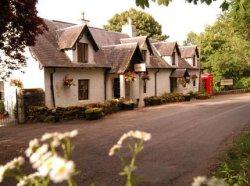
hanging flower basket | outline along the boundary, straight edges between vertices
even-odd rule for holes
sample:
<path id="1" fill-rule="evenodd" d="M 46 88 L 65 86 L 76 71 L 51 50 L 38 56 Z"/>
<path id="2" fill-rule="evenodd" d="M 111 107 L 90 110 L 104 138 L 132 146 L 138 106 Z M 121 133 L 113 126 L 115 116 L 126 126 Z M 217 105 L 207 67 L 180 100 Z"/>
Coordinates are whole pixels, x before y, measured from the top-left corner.
<path id="1" fill-rule="evenodd" d="M 17 87 L 18 88 L 22 88 L 23 86 L 23 82 L 22 84 L 21 80 L 15 79 L 11 79 L 10 85 L 13 86 Z"/>
<path id="2" fill-rule="evenodd" d="M 198 78 L 197 75 L 192 75 L 191 78 L 193 80 L 197 79 Z"/>
<path id="3" fill-rule="evenodd" d="M 147 72 L 143 74 L 141 78 L 142 80 L 147 81 L 145 80 L 150 80 L 150 76 L 149 76 L 148 72 Z"/>
<path id="4" fill-rule="evenodd" d="M 136 79 L 136 73 L 134 72 L 129 72 L 131 71 L 127 72 L 124 74 L 125 80 L 127 82 L 134 82 Z"/>
<path id="5" fill-rule="evenodd" d="M 68 78 L 68 76 L 65 76 L 63 82 L 64 86 L 69 87 L 76 85 L 74 83 L 74 79 L 72 78 Z"/>
<path id="6" fill-rule="evenodd" d="M 187 83 L 185 78 L 178 78 L 178 84 L 183 85 L 181 86 L 186 87 L 186 83 Z"/>

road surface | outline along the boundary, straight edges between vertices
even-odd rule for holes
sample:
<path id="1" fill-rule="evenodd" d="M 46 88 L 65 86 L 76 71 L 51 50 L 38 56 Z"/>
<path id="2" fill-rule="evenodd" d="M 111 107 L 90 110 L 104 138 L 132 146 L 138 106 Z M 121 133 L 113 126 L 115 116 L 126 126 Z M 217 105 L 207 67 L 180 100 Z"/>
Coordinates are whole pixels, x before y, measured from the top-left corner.
<path id="1" fill-rule="evenodd" d="M 209 100 L 180 103 L 152 107 L 117 113 L 106 117 L 98 121 L 72 121 L 63 123 L 51 124 L 31 124 L 1 127 L 0 130 L 0 165 L 16 156 L 22 154 L 27 146 L 28 141 L 36 137 L 41 136 L 44 132 L 63 131 L 79 129 L 79 136 L 73 141 L 76 145 L 73 158 L 81 172 L 77 179 L 81 183 L 78 185 L 88 185 L 92 183 L 103 186 L 117 186 L 122 185 L 123 179 L 117 174 L 121 169 L 119 159 L 115 156 L 110 158 L 108 155 L 109 148 L 115 143 L 122 134 L 130 130 L 143 130 L 152 134 L 152 140 L 146 143 L 144 151 L 139 155 L 137 163 L 138 167 L 136 174 L 143 177 L 140 185 L 178 185 L 183 186 L 190 185 L 193 176 L 209 174 L 210 167 L 214 165 L 215 161 L 222 153 L 232 141 L 233 137 L 239 135 L 243 129 L 250 125 L 250 93 L 234 95 L 218 96 Z"/>

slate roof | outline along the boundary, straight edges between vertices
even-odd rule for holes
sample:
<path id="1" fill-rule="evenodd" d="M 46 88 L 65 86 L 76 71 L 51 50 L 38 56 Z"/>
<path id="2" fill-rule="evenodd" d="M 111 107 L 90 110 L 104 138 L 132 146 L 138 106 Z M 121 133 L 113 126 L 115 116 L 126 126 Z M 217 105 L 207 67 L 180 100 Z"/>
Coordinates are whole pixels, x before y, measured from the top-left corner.
<path id="1" fill-rule="evenodd" d="M 198 50 L 197 46 L 193 45 L 195 46 L 184 46 L 180 47 L 180 51 L 182 59 L 183 58 L 192 58 L 196 53 L 198 57 L 199 56 L 198 51 Z"/>
<path id="2" fill-rule="evenodd" d="M 173 78 L 182 78 L 183 77 L 190 76 L 187 70 L 188 69 L 176 69 L 171 73 L 170 77 Z"/>
<path id="3" fill-rule="evenodd" d="M 178 68 L 183 69 L 193 69 L 194 67 L 189 64 L 185 59 L 181 58 L 179 58 L 178 61 Z"/>
<path id="4" fill-rule="evenodd" d="M 126 44 L 122 44 L 114 45 L 103 47 L 103 50 L 109 63 L 111 67 L 111 69 L 110 73 L 124 73 L 128 67 L 132 58 L 136 51 L 140 53 L 139 47 L 137 43 L 130 43 Z M 142 60 L 142 57 L 141 58 Z"/>
<path id="5" fill-rule="evenodd" d="M 38 36 L 36 42 L 35 46 L 30 47 L 30 50 L 33 56 L 40 62 L 43 67 L 67 67 L 82 68 L 87 67 L 110 68 L 112 72 L 116 72 L 120 73 L 124 72 L 137 49 L 146 42 L 150 48 L 151 52 L 149 65 L 148 63 L 146 68 L 173 68 L 165 62 L 161 57 L 155 46 L 151 44 L 150 39 L 146 36 L 130 38 L 127 34 L 123 34 L 118 32 L 107 31 L 103 29 L 96 28 L 83 25 L 77 25 L 69 23 L 58 21 L 53 21 L 44 19 L 44 20 L 48 27 L 49 31 L 45 31 L 43 34 Z M 90 39 L 96 52 L 94 52 L 94 63 L 82 63 L 72 62 L 65 53 L 64 50 L 72 48 L 83 33 Z"/>
<path id="6" fill-rule="evenodd" d="M 118 32 L 108 31 L 103 29 L 91 27 L 88 27 L 95 41 L 99 47 L 107 46 L 110 45 L 114 45 L 121 44 L 120 39 L 124 38 L 128 38 L 129 36 L 126 34 L 125 34 Z"/>
<path id="7" fill-rule="evenodd" d="M 105 56 L 102 50 L 99 51 L 95 53 L 94 58 L 95 63 L 88 64 L 84 63 L 77 63 L 71 62 L 67 55 L 61 50 L 60 49 L 58 39 L 60 35 L 57 30 L 61 28 L 65 28 L 65 26 L 67 26 L 62 23 L 58 24 L 58 23 L 54 24 L 54 21 L 44 20 L 46 24 L 48 27 L 49 31 L 45 31 L 42 35 L 39 35 L 36 39 L 36 45 L 29 48 L 33 57 L 39 61 L 44 67 L 95 67 L 106 68 L 110 66 L 106 63 L 106 61 Z"/>
<path id="8" fill-rule="evenodd" d="M 153 43 L 153 44 L 156 48 L 157 49 L 161 56 L 171 56 L 173 53 L 176 46 L 177 48 L 177 52 L 179 52 L 178 46 L 176 42 L 169 42 L 164 41 L 160 42 Z"/>

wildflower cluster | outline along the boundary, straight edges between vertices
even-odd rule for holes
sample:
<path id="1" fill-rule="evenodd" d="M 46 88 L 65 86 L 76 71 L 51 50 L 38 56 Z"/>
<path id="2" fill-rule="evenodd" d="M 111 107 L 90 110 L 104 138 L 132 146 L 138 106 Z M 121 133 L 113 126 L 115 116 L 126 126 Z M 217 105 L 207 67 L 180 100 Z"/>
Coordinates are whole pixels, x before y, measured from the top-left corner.
<path id="1" fill-rule="evenodd" d="M 60 183 L 64 181 L 68 181 L 68 185 L 75 185 L 73 178 L 76 172 L 75 164 L 70 158 L 73 148 L 70 139 L 75 137 L 78 133 L 77 130 L 72 130 L 74 131 L 63 133 L 47 133 L 42 136 L 41 139 L 34 139 L 29 142 L 29 147 L 26 149 L 25 154 L 33 168 L 36 172 L 29 175 L 25 175 L 22 171 L 20 166 L 24 164 L 24 158 L 22 157 L 15 158 L 15 159 L 3 166 L 0 166 L 0 182 L 2 182 L 5 177 L 14 177 L 18 182 L 17 186 L 38 185 L 44 186 L 49 185 L 51 181 L 54 183 Z"/>
<path id="2" fill-rule="evenodd" d="M 228 185 L 224 180 L 213 177 L 211 178 L 210 179 L 204 176 L 199 176 L 195 178 L 194 179 L 194 180 L 192 184 L 192 186 L 228 186 Z"/>
<path id="3" fill-rule="evenodd" d="M 122 162 L 123 166 L 123 171 L 121 172 L 120 173 L 121 176 L 126 176 L 126 186 L 131 186 L 135 184 L 136 180 L 135 176 L 133 174 L 136 168 L 136 163 L 135 165 L 137 155 L 143 150 L 143 143 L 151 139 L 151 134 L 149 133 L 144 132 L 140 131 L 130 131 L 127 133 L 123 134 L 116 144 L 110 149 L 109 154 L 111 156 L 112 156 L 119 151 L 122 147 L 123 143 L 126 139 L 130 138 L 134 139 L 139 140 L 139 143 L 137 142 L 136 141 L 133 146 L 129 142 L 128 144 L 131 154 L 131 159 L 129 160 L 127 160 L 124 158 L 119 154 L 118 155 L 120 158 Z"/>

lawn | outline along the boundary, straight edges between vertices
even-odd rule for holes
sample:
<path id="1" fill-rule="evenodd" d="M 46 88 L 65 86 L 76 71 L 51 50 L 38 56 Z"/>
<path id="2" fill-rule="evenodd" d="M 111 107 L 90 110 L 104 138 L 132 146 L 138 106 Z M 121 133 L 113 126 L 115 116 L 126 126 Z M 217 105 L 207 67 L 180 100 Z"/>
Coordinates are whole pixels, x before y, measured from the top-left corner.
<path id="1" fill-rule="evenodd" d="M 217 170 L 215 171 L 214 176 L 222 178 L 230 185 L 232 185 L 236 184 L 240 186 L 249 186 L 250 184 L 250 133 L 248 130 L 241 138 L 236 141 L 231 149 L 227 152 L 225 161 L 221 164 Z"/>

